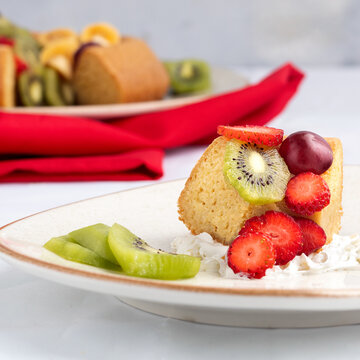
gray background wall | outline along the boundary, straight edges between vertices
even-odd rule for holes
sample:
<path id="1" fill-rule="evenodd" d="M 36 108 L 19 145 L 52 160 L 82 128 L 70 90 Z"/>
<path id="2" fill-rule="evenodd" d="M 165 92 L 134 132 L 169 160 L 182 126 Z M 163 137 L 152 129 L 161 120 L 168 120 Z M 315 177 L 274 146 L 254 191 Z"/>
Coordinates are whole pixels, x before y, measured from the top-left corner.
<path id="1" fill-rule="evenodd" d="M 98 21 L 108 21 L 117 26 L 122 33 L 144 37 L 161 58 L 201 57 L 217 65 L 277 65 L 287 60 L 293 61 L 300 65 L 351 65 L 360 63 L 360 1 L 356 0 L 130 0 L 7 0 L 1 0 L 0 5 L 1 12 L 15 21 L 34 30 L 42 30 L 67 26 L 79 30 L 88 23 Z"/>

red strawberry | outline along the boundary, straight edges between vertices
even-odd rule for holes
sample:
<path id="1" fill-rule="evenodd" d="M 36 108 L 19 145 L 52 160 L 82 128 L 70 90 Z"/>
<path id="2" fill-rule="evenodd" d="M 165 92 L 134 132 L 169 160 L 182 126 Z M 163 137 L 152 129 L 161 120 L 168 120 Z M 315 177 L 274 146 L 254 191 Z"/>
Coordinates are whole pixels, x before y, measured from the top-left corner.
<path id="1" fill-rule="evenodd" d="M 303 234 L 303 246 L 299 254 L 304 253 L 306 256 L 317 250 L 321 248 L 326 242 L 326 234 L 324 230 L 317 224 L 313 221 L 309 219 L 303 218 L 294 218 L 294 219 L 301 229 Z"/>
<path id="2" fill-rule="evenodd" d="M 6 37 L 0 37 L 0 45 L 3 45 L 14 46 L 14 40 L 10 38 Z"/>
<path id="3" fill-rule="evenodd" d="M 230 245 L 227 254 L 227 259 L 229 267 L 236 273 L 243 273 L 252 278 L 260 278 L 264 276 L 267 269 L 273 267 L 275 260 L 275 250 L 269 237 L 261 233 L 253 232 L 252 232 L 238 236 Z"/>
<path id="4" fill-rule="evenodd" d="M 250 125 L 240 126 L 226 126 L 220 125 L 217 129 L 218 134 L 224 136 L 228 138 L 233 138 L 237 139 L 241 141 L 253 143 L 259 145 L 271 146 L 271 147 L 280 145 L 282 143 L 284 132 L 283 130 L 264 126 L 254 126 Z"/>
<path id="5" fill-rule="evenodd" d="M 300 227 L 291 216 L 281 212 L 271 211 L 267 211 L 264 215 L 251 218 L 246 221 L 239 234 L 246 234 L 252 232 L 260 232 L 266 235 L 272 240 L 276 254 L 276 264 L 283 265 L 289 262 L 298 254 L 302 247 L 302 233 Z"/>
<path id="6" fill-rule="evenodd" d="M 16 74 L 17 76 L 21 74 L 24 71 L 28 69 L 28 67 L 26 63 L 18 57 L 15 54 L 14 56 L 14 60 L 15 64 Z"/>
<path id="7" fill-rule="evenodd" d="M 305 172 L 293 177 L 288 183 L 285 195 L 285 201 L 289 209 L 300 215 L 308 216 L 314 214 L 314 213 L 323 209 L 330 203 L 330 190 L 325 180 L 319 175 L 309 172 Z"/>

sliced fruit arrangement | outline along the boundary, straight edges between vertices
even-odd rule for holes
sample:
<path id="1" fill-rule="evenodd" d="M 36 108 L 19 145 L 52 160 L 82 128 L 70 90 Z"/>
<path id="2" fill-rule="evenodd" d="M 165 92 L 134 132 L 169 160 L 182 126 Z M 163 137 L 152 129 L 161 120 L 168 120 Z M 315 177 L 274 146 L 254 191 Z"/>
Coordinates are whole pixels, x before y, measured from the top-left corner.
<path id="1" fill-rule="evenodd" d="M 49 67 L 45 67 L 43 71 L 44 92 L 45 100 L 48 105 L 53 106 L 62 106 L 71 105 L 74 103 L 75 97 L 73 89 L 70 82 L 60 76 L 54 69 Z"/>
<path id="2" fill-rule="evenodd" d="M 18 87 L 18 95 L 21 101 L 24 106 L 40 106 L 44 104 L 44 89 L 42 77 L 38 75 L 30 70 L 22 72 L 19 76 L 17 85 Z"/>
<path id="3" fill-rule="evenodd" d="M 51 31 L 35 34 L 34 35 L 35 37 L 41 45 L 45 47 L 45 46 L 54 41 L 62 40 L 71 38 L 77 41 L 78 40 L 78 36 L 74 30 L 67 28 L 56 28 L 58 29 L 49 30 Z"/>
<path id="4" fill-rule="evenodd" d="M 250 125 L 240 126 L 228 126 L 220 125 L 217 129 L 219 135 L 222 135 L 230 139 L 235 139 L 239 140 L 243 142 L 248 142 L 262 146 L 263 145 L 269 147 L 275 147 L 281 144 L 283 139 L 284 131 L 280 129 L 273 128 L 265 126 L 254 126 Z"/>
<path id="5" fill-rule="evenodd" d="M 162 250 L 154 248 L 119 224 L 115 224 L 111 227 L 100 223 L 75 230 L 67 235 L 51 239 L 43 246 L 48 250 L 68 260 L 115 271 L 119 271 L 123 270 L 126 275 L 158 279 L 170 280 L 183 279 L 193 277 L 197 274 L 200 268 L 200 258 L 186 255 L 178 255 L 166 252 Z"/>
<path id="6" fill-rule="evenodd" d="M 144 241 L 119 224 L 114 224 L 110 230 L 108 238 L 109 246 L 118 262 L 128 275 L 150 278 L 169 280 L 181 279 L 194 277 L 198 272 L 200 268 L 200 258 L 184 255 L 179 255 L 168 253 L 158 249 L 153 248 Z"/>
<path id="7" fill-rule="evenodd" d="M 120 40 L 120 36 L 116 28 L 106 23 L 99 23 L 88 26 L 83 30 L 80 36 L 70 28 L 60 28 L 41 33 L 33 33 L 14 24 L 4 17 L 0 15 L 0 44 L 12 47 L 15 65 L 17 101 L 16 105 L 29 106 L 41 106 L 45 105 L 56 106 L 72 105 L 75 101 L 74 93 L 71 81 L 74 63 L 74 56 L 78 49 L 86 45 L 82 42 L 94 41 L 102 46 L 115 44 Z"/>
<path id="8" fill-rule="evenodd" d="M 303 237 L 303 245 L 299 253 L 299 255 L 303 253 L 306 255 L 309 255 L 315 251 L 319 250 L 323 246 L 326 244 L 326 235 L 324 230 L 320 226 L 310 219 L 302 218 L 295 217 L 294 219 L 301 229 Z"/>
<path id="9" fill-rule="evenodd" d="M 319 250 L 326 242 L 326 235 L 323 229 L 312 220 L 304 218 L 294 218 L 281 212 L 271 211 L 267 211 L 264 215 L 251 218 L 247 220 L 240 232 L 238 237 L 231 243 L 227 255 L 227 261 L 228 265 L 235 273 L 239 273 L 250 278 L 260 278 L 264 276 L 268 268 L 272 268 L 275 265 L 285 265 L 297 256 L 302 254 L 309 255 L 315 251 Z M 261 243 L 260 238 L 266 239 Z"/>
<path id="10" fill-rule="evenodd" d="M 98 45 L 107 46 L 112 45 L 117 43 L 120 41 L 121 37 L 117 29 L 113 25 L 106 23 L 103 22 L 99 23 L 95 23 L 88 26 L 84 28 L 80 35 L 80 39 L 82 43 L 93 42 L 100 44 Z"/>
<path id="11" fill-rule="evenodd" d="M 42 65 L 51 67 L 64 77 L 65 79 L 70 80 L 72 76 L 73 56 L 79 46 L 79 41 L 75 38 L 69 37 L 50 42 L 45 46 L 41 52 L 40 56 L 40 60 Z"/>
<path id="12" fill-rule="evenodd" d="M 126 41 L 126 37 L 122 38 L 117 28 L 106 22 L 93 23 L 85 27 L 79 34 L 69 28 L 58 28 L 43 32 L 31 32 L 14 24 L 4 17 L 0 15 L 0 44 L 10 46 L 13 50 L 16 71 L 17 94 L 11 97 L 18 100 L 16 104 L 12 102 L 0 102 L 4 106 L 10 107 L 15 105 L 30 106 L 38 105 L 61 106 L 71 105 L 75 103 L 73 86 L 74 71 L 77 65 L 79 56 L 90 46 L 110 47 Z M 194 59 L 185 59 L 180 61 L 167 62 L 163 64 L 168 71 L 173 94 L 191 94 L 209 90 L 211 86 L 210 68 L 205 61 Z M 19 75 L 28 70 L 32 77 L 43 77 L 42 97 L 45 101 L 29 101 L 29 93 L 24 94 L 23 84 L 19 85 Z M 14 93 L 14 86 L 8 86 L 8 92 Z M 53 69 L 57 74 L 44 70 L 48 68 Z M 168 88 L 168 79 L 166 79 L 166 86 L 164 93 Z"/>
<path id="13" fill-rule="evenodd" d="M 271 240 L 266 234 L 257 232 L 245 232 L 239 235 L 230 245 L 227 254 L 228 266 L 236 273 L 240 273 L 247 274 L 248 277 L 253 278 L 260 278 L 264 276 L 267 269 L 272 268 L 275 263 L 276 253 L 275 249 Z"/>
<path id="14" fill-rule="evenodd" d="M 193 59 L 185 59 L 180 61 L 164 62 L 165 68 L 167 69 L 170 79 L 171 87 L 171 91 L 175 94 L 190 94 L 200 92 L 205 92 L 211 88 L 211 79 L 210 68 L 207 63 L 201 60 Z"/>
<path id="15" fill-rule="evenodd" d="M 244 224 L 237 237 L 230 246 L 228 254 L 228 264 L 235 272 L 239 272 L 251 277 L 260 278 L 265 274 L 266 268 L 272 267 L 272 264 L 285 265 L 297 255 L 302 254 L 308 255 L 322 247 L 326 242 L 326 235 L 323 229 L 313 221 L 309 219 L 289 216 L 295 214 L 302 216 L 310 216 L 329 205 L 331 196 L 329 187 L 321 174 L 328 170 L 332 163 L 333 157 L 331 148 L 324 138 L 314 133 L 305 131 L 294 133 L 282 141 L 284 132 L 278 129 L 258 126 L 218 126 L 218 133 L 228 139 L 226 145 L 223 168 L 225 180 L 238 191 L 243 200 L 255 205 L 274 204 L 274 209 L 288 209 L 287 213 L 276 211 L 266 211 L 263 215 L 250 218 Z M 270 261 L 264 265 L 264 258 L 274 251 L 274 263 Z M 270 251 L 270 246 L 265 247 L 270 240 L 272 246 Z M 262 235 L 263 239 L 262 247 L 260 240 Z M 256 236 L 249 236 L 255 232 Z M 283 201 L 280 205 L 276 203 Z"/>
<path id="16" fill-rule="evenodd" d="M 227 143 L 223 169 L 225 178 L 239 193 L 246 201 L 255 204 L 266 204 L 280 201 L 284 198 L 286 187 L 290 178 L 290 173 L 283 159 L 276 148 L 265 148 L 260 146 L 255 143 L 243 142 L 231 138 Z"/>
<path id="17" fill-rule="evenodd" d="M 121 268 L 118 264 L 116 265 L 108 261 L 93 251 L 76 243 L 69 235 L 52 238 L 43 246 L 48 250 L 67 260 L 76 262 L 97 267 L 115 271 L 121 271 Z"/>
<path id="18" fill-rule="evenodd" d="M 240 234 L 251 232 L 259 232 L 268 236 L 270 239 L 274 247 L 276 255 L 276 265 L 284 265 L 294 258 L 299 252 L 302 249 L 303 243 L 301 228 L 292 217 L 284 213 L 275 211 L 268 211 L 263 215 L 258 217 L 254 217 L 246 221 L 243 228 L 241 229 Z"/>
<path id="19" fill-rule="evenodd" d="M 297 175 L 290 180 L 287 186 L 285 197 L 285 201 L 288 208 L 298 214 L 305 216 L 309 216 L 329 205 L 330 201 L 330 191 L 328 186 L 324 179 L 319 175 L 309 172 L 305 172 Z"/>

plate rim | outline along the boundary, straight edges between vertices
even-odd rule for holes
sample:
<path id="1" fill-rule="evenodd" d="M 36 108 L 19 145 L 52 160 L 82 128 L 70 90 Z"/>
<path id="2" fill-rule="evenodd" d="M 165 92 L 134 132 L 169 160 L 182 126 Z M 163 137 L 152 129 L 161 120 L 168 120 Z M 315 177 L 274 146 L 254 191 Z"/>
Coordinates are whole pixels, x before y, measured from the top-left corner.
<path id="1" fill-rule="evenodd" d="M 232 288 L 190 285 L 173 281 L 161 280 L 142 278 L 125 275 L 114 275 L 110 273 L 95 273 L 90 271 L 68 267 L 28 256 L 7 247 L 0 242 L 0 254 L 6 260 L 7 256 L 13 260 L 19 261 L 31 266 L 39 267 L 43 270 L 48 270 L 82 277 L 87 279 L 91 279 L 123 284 L 150 287 L 160 289 L 184 291 L 188 292 L 217 294 L 228 295 L 255 296 L 289 297 L 294 298 L 302 297 L 311 298 L 349 298 L 360 297 L 360 286 L 357 290 L 352 288 L 346 289 L 278 289 L 256 288 Z M 136 191 L 140 189 L 162 185 L 177 182 L 186 181 L 187 178 L 176 179 L 153 184 L 149 184 L 129 189 L 108 193 L 76 201 L 51 208 L 35 213 L 13 221 L 0 227 L 0 240 L 2 230 L 14 224 L 43 213 L 91 200 L 122 193 Z M 360 165 L 346 165 L 343 167 L 360 167 Z"/>

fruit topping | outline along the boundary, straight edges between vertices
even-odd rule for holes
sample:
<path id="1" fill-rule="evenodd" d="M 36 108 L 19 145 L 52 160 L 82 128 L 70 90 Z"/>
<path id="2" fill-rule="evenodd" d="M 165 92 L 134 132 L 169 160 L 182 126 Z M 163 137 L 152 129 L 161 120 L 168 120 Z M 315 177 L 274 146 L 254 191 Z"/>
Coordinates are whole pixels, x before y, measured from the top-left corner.
<path id="1" fill-rule="evenodd" d="M 15 55 L 14 54 L 14 59 L 16 72 L 16 76 L 19 76 L 22 72 L 27 70 L 28 68 L 27 64 L 25 62 Z"/>
<path id="2" fill-rule="evenodd" d="M 51 42 L 46 46 L 45 46 L 40 55 L 40 59 L 42 64 L 51 67 L 61 74 L 65 78 L 69 80 L 71 79 L 72 73 L 73 56 L 78 48 L 78 41 L 70 38 L 63 39 Z"/>
<path id="3" fill-rule="evenodd" d="M 50 31 L 42 33 L 36 34 L 36 38 L 42 46 L 47 46 L 50 42 L 71 38 L 77 40 L 78 36 L 77 35 L 72 29 L 66 28 L 57 28 L 59 29 L 54 29 Z"/>
<path id="4" fill-rule="evenodd" d="M 189 94 L 198 92 L 202 92 L 208 90 L 211 86 L 211 80 L 210 69 L 207 63 L 201 60 L 189 59 L 185 60 L 172 62 L 165 62 L 164 65 L 168 72 L 170 79 L 171 89 L 174 94 Z"/>
<path id="5" fill-rule="evenodd" d="M 111 262 L 115 264 L 119 264 L 118 263 L 115 258 L 110 249 L 108 242 L 108 236 L 110 227 L 101 223 L 89 226 L 74 231 L 69 234 L 69 236 L 82 246 L 93 251 L 102 257 Z"/>
<path id="6" fill-rule="evenodd" d="M 309 216 L 318 211 L 320 211 L 330 203 L 330 190 L 325 180 L 319 175 L 309 172 L 302 173 L 292 178 L 289 182 L 286 190 L 285 201 L 288 208 L 297 214 L 305 216 Z"/>
<path id="7" fill-rule="evenodd" d="M 109 233 L 108 240 L 110 248 L 119 264 L 128 275 L 141 277 L 173 280 L 194 277 L 198 272 L 200 268 L 200 258 L 186 255 L 178 255 L 165 252 L 151 247 L 146 242 L 135 235 L 125 228 L 118 224 L 114 224 L 111 228 Z"/>
<path id="8" fill-rule="evenodd" d="M 274 247 L 276 255 L 276 264 L 280 265 L 284 265 L 293 259 L 299 252 L 302 248 L 303 241 L 301 229 L 300 227 L 291 216 L 281 212 L 271 211 L 267 211 L 264 215 L 251 218 L 246 221 L 240 232 L 241 235 L 253 232 L 259 232 L 264 234 L 269 237 Z"/>
<path id="9" fill-rule="evenodd" d="M 246 201 L 255 204 L 266 204 L 281 201 L 284 197 L 290 174 L 284 161 L 276 149 L 266 149 L 256 144 L 246 143 L 233 139 L 227 142 L 226 147 L 224 166 L 224 174 L 225 178 L 239 193 Z"/>
<path id="10" fill-rule="evenodd" d="M 293 218 L 300 227 L 302 231 L 303 237 L 303 246 L 299 254 L 299 255 L 303 253 L 306 255 L 308 255 L 324 246 L 326 242 L 326 234 L 324 230 L 317 224 L 313 221 L 309 219 L 303 218 Z"/>
<path id="11" fill-rule="evenodd" d="M 260 278 L 264 276 L 267 269 L 274 266 L 276 253 L 270 238 L 265 234 L 257 232 L 249 232 L 238 236 L 230 245 L 227 254 L 227 258 L 228 266 L 233 270 L 235 274 L 239 273 L 246 275 L 250 278 Z"/>
<path id="12" fill-rule="evenodd" d="M 72 105 L 74 102 L 74 94 L 73 89 L 70 82 L 60 77 L 60 75 L 53 69 L 49 67 L 45 67 L 43 71 L 43 75 L 45 95 L 45 100 L 48 105 L 53 106 L 61 106 Z"/>
<path id="13" fill-rule="evenodd" d="M 240 140 L 240 141 L 249 142 L 253 144 L 262 145 L 270 147 L 274 147 L 280 145 L 283 139 L 284 131 L 282 130 L 264 126 L 254 126 L 250 125 L 240 126 L 226 126 L 220 125 L 217 130 L 218 134 L 226 137 L 231 139 L 232 138 Z"/>
<path id="14" fill-rule="evenodd" d="M 107 23 L 94 23 L 84 28 L 80 36 L 80 40 L 84 43 L 91 42 L 95 42 L 103 46 L 113 45 L 120 41 L 120 35 L 117 29 L 113 26 Z"/>
<path id="15" fill-rule="evenodd" d="M 295 175 L 305 172 L 311 172 L 319 175 L 325 172 L 331 165 L 333 161 L 333 153 L 331 148 L 324 138 L 312 132 L 306 131 L 302 131 L 291 134 L 284 140 L 279 150 L 280 154 L 284 159 L 291 173 Z"/>
<path id="16" fill-rule="evenodd" d="M 0 36 L 0 44 L 3 45 L 14 46 L 14 40 L 10 38 L 2 36 Z"/>
<path id="17" fill-rule="evenodd" d="M 44 89 L 42 78 L 28 70 L 29 71 L 24 71 L 19 75 L 17 83 L 18 92 L 21 103 L 25 106 L 38 106 L 43 105 L 44 97 Z"/>
<path id="18" fill-rule="evenodd" d="M 110 270 L 117 271 L 121 271 L 121 267 L 110 262 L 103 258 L 93 251 L 76 243 L 69 235 L 65 235 L 67 236 L 56 237 L 49 240 L 43 247 L 48 250 L 67 260 L 89 265 Z"/>

